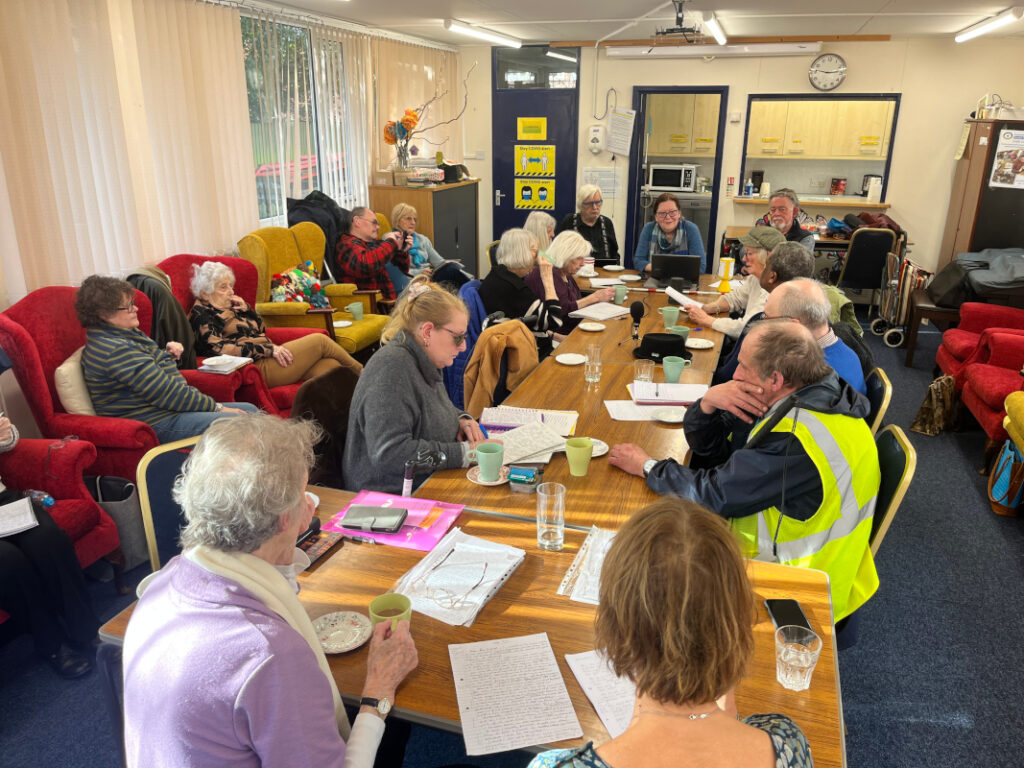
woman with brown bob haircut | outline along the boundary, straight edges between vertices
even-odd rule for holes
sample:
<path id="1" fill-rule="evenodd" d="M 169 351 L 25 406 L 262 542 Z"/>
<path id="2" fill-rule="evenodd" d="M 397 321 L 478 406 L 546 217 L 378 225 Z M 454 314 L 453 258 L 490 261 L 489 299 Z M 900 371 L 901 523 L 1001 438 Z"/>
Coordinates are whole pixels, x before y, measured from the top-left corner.
<path id="1" fill-rule="evenodd" d="M 603 649 L 617 675 L 632 679 L 638 692 L 633 717 L 626 731 L 595 750 L 591 742 L 579 749 L 554 750 L 537 755 L 529 767 L 571 766 L 575 768 L 683 767 L 802 768 L 813 766 L 809 746 L 798 725 L 785 715 L 753 715 L 738 720 L 733 693 L 754 649 L 752 625 L 757 620 L 753 594 L 736 539 L 723 519 L 692 501 L 668 497 L 647 507 L 630 518 L 615 537 L 604 562 L 595 626 L 596 646 Z"/>

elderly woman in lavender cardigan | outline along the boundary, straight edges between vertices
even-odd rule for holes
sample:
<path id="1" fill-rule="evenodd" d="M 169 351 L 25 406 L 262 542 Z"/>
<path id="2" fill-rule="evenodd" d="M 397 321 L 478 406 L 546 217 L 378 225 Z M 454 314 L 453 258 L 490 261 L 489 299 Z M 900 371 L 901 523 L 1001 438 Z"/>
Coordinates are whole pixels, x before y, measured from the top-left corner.
<path id="1" fill-rule="evenodd" d="M 124 648 L 125 742 L 128 766 L 175 767 L 296 765 L 341 768 L 372 767 L 397 686 L 417 664 L 417 653 L 405 620 L 392 632 L 387 621 L 376 626 L 370 642 L 360 711 L 351 727 L 311 620 L 298 600 L 295 573 L 303 568 L 295 542 L 312 518 L 315 503 L 304 491 L 312 458 L 316 426 L 258 413 L 215 422 L 202 437 L 175 485 L 174 498 L 183 508 L 187 523 L 182 535 L 183 552 L 139 585 L 140 600 L 128 626 Z"/>

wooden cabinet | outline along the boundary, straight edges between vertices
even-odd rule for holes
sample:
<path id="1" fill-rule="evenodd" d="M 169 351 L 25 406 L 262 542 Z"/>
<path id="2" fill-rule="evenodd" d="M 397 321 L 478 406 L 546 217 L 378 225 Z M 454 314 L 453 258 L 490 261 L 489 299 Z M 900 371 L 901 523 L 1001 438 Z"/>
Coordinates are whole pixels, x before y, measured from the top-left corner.
<path id="1" fill-rule="evenodd" d="M 431 187 L 403 187 L 387 185 L 370 185 L 370 207 L 376 212 L 382 213 L 390 219 L 393 207 L 401 201 L 416 207 L 418 216 L 417 231 L 430 238 L 438 252 L 446 259 L 458 259 L 472 272 L 478 272 L 478 181 L 470 181 Z"/>
<path id="2" fill-rule="evenodd" d="M 696 94 L 694 103 L 692 137 L 692 154 L 714 158 L 717 147 L 717 139 L 721 99 L 718 94 Z"/>
<path id="3" fill-rule="evenodd" d="M 834 119 L 831 146 L 831 156 L 837 158 L 883 158 L 887 149 L 893 105 L 892 101 L 840 101 L 832 104 Z"/>
<path id="4" fill-rule="evenodd" d="M 648 97 L 647 112 L 652 130 L 648 142 L 648 156 L 689 155 L 692 151 L 692 135 L 695 101 L 695 94 L 653 94 Z"/>
<path id="5" fill-rule="evenodd" d="M 751 106 L 748 123 L 747 157 L 779 157 L 783 155 L 790 102 L 772 101 L 754 101 Z"/>
<path id="6" fill-rule="evenodd" d="M 800 101 L 790 103 L 787 116 L 784 149 L 783 154 L 788 157 L 821 157 L 830 155 L 833 127 L 835 118 L 831 103 L 820 101 Z"/>

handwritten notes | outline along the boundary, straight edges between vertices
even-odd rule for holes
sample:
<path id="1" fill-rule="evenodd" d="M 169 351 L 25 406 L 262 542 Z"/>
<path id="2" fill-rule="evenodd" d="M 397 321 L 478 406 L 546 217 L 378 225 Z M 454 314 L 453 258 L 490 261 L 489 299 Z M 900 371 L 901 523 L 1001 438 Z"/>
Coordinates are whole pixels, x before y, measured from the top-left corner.
<path id="1" fill-rule="evenodd" d="M 582 736 L 582 731 L 546 633 L 448 646 L 467 755 L 481 755 L 545 744 Z"/>
<path id="2" fill-rule="evenodd" d="M 604 654 L 597 651 L 590 651 L 576 654 L 566 654 L 565 658 L 609 734 L 613 739 L 623 733 L 629 725 L 633 712 L 636 696 L 634 684 L 629 679 L 616 676 Z"/>

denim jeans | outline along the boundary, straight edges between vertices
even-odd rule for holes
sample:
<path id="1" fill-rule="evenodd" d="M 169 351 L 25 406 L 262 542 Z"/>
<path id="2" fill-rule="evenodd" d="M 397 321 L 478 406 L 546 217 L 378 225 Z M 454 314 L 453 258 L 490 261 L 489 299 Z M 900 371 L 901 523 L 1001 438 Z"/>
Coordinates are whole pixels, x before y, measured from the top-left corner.
<path id="1" fill-rule="evenodd" d="M 407 286 L 412 278 L 402 272 L 400 268 L 390 262 L 385 264 L 386 272 L 393 285 L 396 295 L 400 294 Z"/>
<path id="2" fill-rule="evenodd" d="M 236 416 L 238 414 L 216 411 L 205 412 L 182 412 L 156 425 L 151 425 L 158 439 L 161 444 L 181 440 L 200 435 L 217 419 Z M 249 403 L 223 403 L 225 407 L 237 408 L 249 412 L 254 413 L 258 411 L 257 407 Z"/>

